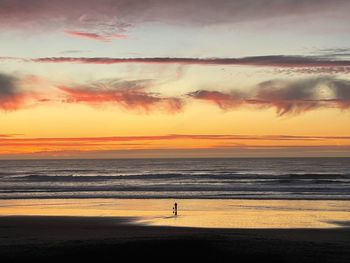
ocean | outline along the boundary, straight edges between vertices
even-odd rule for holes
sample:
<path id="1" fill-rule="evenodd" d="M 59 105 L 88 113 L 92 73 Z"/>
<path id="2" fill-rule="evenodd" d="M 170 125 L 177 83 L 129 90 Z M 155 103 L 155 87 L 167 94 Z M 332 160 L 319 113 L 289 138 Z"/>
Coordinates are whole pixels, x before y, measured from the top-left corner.
<path id="1" fill-rule="evenodd" d="M 0 199 L 30 199 L 97 198 L 138 199 L 164 199 L 168 198 L 185 199 L 265 199 L 288 200 L 350 200 L 350 158 L 254 158 L 236 159 L 139 159 L 89 160 L 4 160 L 0 161 Z"/>

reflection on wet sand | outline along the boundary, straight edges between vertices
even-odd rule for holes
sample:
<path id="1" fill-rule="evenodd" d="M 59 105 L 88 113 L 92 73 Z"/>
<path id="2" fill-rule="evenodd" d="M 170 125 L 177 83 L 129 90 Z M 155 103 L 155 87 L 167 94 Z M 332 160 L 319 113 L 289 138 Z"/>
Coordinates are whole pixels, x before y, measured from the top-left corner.
<path id="1" fill-rule="evenodd" d="M 0 207 L 0 216 L 15 215 L 41 215 L 74 216 L 137 217 L 136 223 L 151 225 L 200 227 L 221 228 L 324 228 L 348 226 L 350 215 L 350 201 L 271 200 L 183 200 L 177 201 L 182 208 L 178 215 L 174 216 L 171 211 L 175 200 L 167 199 L 150 199 L 146 200 L 130 199 L 38 199 L 36 200 L 2 200 Z"/>

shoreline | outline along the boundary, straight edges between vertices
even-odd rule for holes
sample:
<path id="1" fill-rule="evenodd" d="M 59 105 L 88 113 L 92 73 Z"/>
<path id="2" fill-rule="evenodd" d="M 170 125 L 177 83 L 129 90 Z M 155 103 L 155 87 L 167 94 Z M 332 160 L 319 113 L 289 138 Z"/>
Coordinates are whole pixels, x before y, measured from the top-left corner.
<path id="1" fill-rule="evenodd" d="M 165 261 L 170 257 L 179 257 L 179 260 L 187 259 L 224 261 L 231 260 L 235 262 L 249 262 L 259 260 L 267 260 L 271 262 L 350 262 L 350 227 L 330 229 L 232 229 L 180 227 L 146 226 L 133 223 L 133 218 L 123 217 L 85 217 L 53 216 L 1 216 L 0 221 L 0 255 L 3 260 L 14 261 L 42 260 L 61 261 L 59 260 L 116 259 L 120 258 L 160 260 Z"/>
<path id="2" fill-rule="evenodd" d="M 156 226 L 196 227 L 215 228 L 263 228 L 267 229 L 290 228 L 336 228 L 350 220 L 350 201 L 330 200 L 326 201 L 320 200 L 315 201 L 305 200 L 244 200 L 224 199 L 220 200 L 212 199 L 111 199 L 99 198 L 97 199 L 29 199 L 3 200 L 0 205 L 0 216 L 68 216 L 101 217 L 124 217 L 137 218 L 139 223 Z M 172 208 L 175 201 L 179 204 L 178 217 L 173 217 Z"/>

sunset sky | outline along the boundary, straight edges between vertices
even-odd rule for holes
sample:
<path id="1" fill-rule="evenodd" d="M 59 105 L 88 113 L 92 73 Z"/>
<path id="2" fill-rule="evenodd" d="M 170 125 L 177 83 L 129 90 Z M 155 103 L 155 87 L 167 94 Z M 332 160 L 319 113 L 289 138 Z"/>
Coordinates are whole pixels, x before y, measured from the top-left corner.
<path id="1" fill-rule="evenodd" d="M 350 0 L 306 0 L 302 1 L 282 0 L 190 0 L 186 1 L 156 0 L 0 0 L 0 159 L 33 158 L 87 158 L 200 157 L 251 157 L 350 156 L 350 9 Z"/>

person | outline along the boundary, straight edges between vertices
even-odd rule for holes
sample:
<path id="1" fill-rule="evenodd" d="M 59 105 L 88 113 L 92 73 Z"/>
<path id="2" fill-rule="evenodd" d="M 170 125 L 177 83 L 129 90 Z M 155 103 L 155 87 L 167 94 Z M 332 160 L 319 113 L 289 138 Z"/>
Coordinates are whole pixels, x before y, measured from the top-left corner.
<path id="1" fill-rule="evenodd" d="M 173 209 L 173 213 L 176 217 L 177 216 L 178 206 L 178 205 L 175 201 Z"/>

